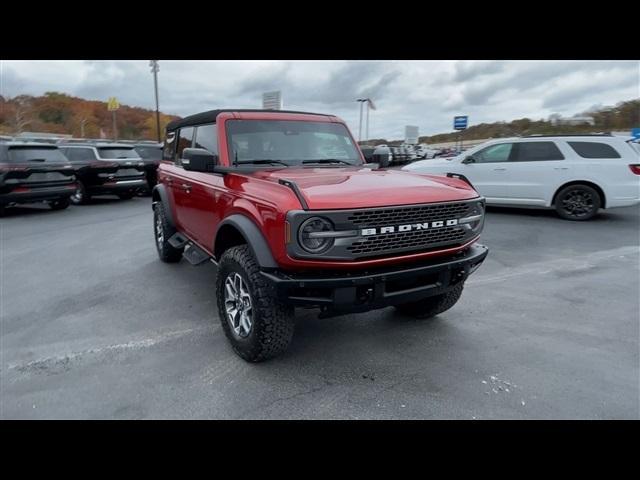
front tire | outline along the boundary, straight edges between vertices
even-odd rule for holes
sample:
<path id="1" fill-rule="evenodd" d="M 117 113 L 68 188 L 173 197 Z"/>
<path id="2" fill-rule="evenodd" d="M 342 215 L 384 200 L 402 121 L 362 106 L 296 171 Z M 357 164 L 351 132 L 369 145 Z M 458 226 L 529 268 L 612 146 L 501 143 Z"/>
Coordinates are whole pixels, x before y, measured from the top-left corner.
<path id="1" fill-rule="evenodd" d="M 176 233 L 176 229 L 169 222 L 165 213 L 163 204 L 159 202 L 154 205 L 154 232 L 156 246 L 159 257 L 163 262 L 170 263 L 178 263 L 182 257 L 184 248 L 175 248 L 167 241 L 172 235 Z"/>
<path id="2" fill-rule="evenodd" d="M 560 217 L 567 220 L 580 221 L 585 221 L 594 217 L 602 205 L 602 200 L 599 193 L 593 188 L 587 185 L 579 184 L 570 185 L 560 190 L 557 194 L 555 200 L 555 205 L 556 211 Z"/>
<path id="3" fill-rule="evenodd" d="M 64 198 L 66 199 L 61 199 L 49 202 L 50 208 L 53 210 L 62 210 L 68 208 L 70 204 L 70 202 L 68 198 Z"/>
<path id="4" fill-rule="evenodd" d="M 396 309 L 402 314 L 419 319 L 427 319 L 444 312 L 448 310 L 454 306 L 460 298 L 463 290 L 464 284 L 460 283 L 446 293 L 424 299 L 420 301 L 397 305 Z"/>
<path id="5" fill-rule="evenodd" d="M 277 301 L 270 291 L 266 282 L 260 275 L 260 268 L 248 246 L 243 244 L 226 250 L 222 256 L 218 265 L 216 292 L 220 321 L 226 336 L 235 352 L 247 362 L 260 362 L 274 357 L 285 351 L 291 343 L 294 329 L 293 307 Z"/>

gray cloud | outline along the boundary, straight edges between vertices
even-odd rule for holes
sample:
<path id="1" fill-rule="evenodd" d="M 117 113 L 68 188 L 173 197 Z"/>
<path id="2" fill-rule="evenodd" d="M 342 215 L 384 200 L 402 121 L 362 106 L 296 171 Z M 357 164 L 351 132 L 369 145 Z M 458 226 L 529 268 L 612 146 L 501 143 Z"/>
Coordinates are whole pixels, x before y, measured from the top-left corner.
<path id="1" fill-rule="evenodd" d="M 419 125 L 421 135 L 451 131 L 452 115 L 469 114 L 471 124 L 527 117 L 535 119 L 546 118 L 552 113 L 574 114 L 586 110 L 594 105 L 608 105 L 640 96 L 640 63 L 633 61 L 486 61 L 462 62 L 440 61 L 276 61 L 160 61 L 160 101 L 162 111 L 183 116 L 200 111 L 222 107 L 240 108 L 261 107 L 261 93 L 270 90 L 282 90 L 285 108 L 332 113 L 345 119 L 355 133 L 358 129 L 359 110 L 356 99 L 364 95 L 373 98 L 378 109 L 371 112 L 370 137 L 401 138 L 405 124 Z M 0 61 L 0 96 L 23 94 L 39 95 L 47 91 L 58 91 L 90 99 L 103 100 L 116 95 L 122 104 L 154 108 L 153 85 L 147 60 L 133 61 Z"/>

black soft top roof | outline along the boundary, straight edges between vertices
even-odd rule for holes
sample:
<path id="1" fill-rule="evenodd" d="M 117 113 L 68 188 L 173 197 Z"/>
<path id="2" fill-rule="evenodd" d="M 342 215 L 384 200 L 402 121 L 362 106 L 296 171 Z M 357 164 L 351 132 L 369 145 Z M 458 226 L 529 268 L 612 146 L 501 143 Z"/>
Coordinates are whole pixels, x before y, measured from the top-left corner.
<path id="1" fill-rule="evenodd" d="M 332 116 L 330 115 L 309 112 L 282 110 L 249 109 L 218 109 L 199 113 L 177 120 L 170 122 L 166 127 L 167 131 L 172 131 L 182 127 L 191 126 L 207 123 L 215 123 L 218 114 L 225 112 L 254 112 L 277 113 L 285 113 L 304 114 L 326 116 Z"/>

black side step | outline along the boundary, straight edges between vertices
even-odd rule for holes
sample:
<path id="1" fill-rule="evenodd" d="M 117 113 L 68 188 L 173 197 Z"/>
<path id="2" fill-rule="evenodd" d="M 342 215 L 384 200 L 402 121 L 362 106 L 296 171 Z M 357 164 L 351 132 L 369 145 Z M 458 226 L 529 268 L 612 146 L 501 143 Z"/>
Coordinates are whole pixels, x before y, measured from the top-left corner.
<path id="1" fill-rule="evenodd" d="M 193 266 L 199 265 L 209 260 L 210 258 L 209 254 L 197 246 L 190 242 L 185 249 L 183 253 L 183 257 Z"/>
<path id="2" fill-rule="evenodd" d="M 189 240 L 180 233 L 178 232 L 177 232 L 169 238 L 168 241 L 171 246 L 177 249 L 184 247 L 189 241 Z"/>

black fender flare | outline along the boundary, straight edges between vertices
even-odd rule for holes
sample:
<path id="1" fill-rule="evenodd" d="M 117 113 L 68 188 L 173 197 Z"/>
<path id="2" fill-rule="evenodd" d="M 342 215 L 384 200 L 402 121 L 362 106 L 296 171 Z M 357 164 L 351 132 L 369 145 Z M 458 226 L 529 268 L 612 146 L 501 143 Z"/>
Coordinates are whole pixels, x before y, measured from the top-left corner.
<path id="1" fill-rule="evenodd" d="M 157 184 L 152 191 L 152 198 L 153 202 L 152 205 L 159 201 L 163 204 L 165 214 L 167 219 L 171 225 L 175 228 L 176 224 L 173 217 L 173 213 L 169 199 L 169 195 L 166 186 L 162 184 Z"/>
<path id="2" fill-rule="evenodd" d="M 268 269 L 275 269 L 279 267 L 272 254 L 269 246 L 261 231 L 254 221 L 243 215 L 239 214 L 235 214 L 228 217 L 220 223 L 216 231 L 213 249 L 215 253 L 215 244 L 218 240 L 218 236 L 221 229 L 226 225 L 232 226 L 239 231 L 252 251 L 261 268 Z"/>

